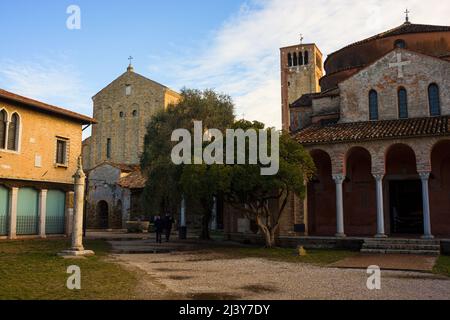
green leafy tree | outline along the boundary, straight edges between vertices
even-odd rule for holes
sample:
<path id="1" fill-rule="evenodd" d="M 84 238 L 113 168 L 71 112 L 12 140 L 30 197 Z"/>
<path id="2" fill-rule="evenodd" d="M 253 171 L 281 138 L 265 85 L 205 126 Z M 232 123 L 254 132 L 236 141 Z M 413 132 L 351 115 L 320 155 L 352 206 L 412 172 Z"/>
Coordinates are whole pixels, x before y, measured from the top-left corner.
<path id="1" fill-rule="evenodd" d="M 227 202 L 236 209 L 242 212 L 247 218 L 256 222 L 265 238 L 267 248 L 275 246 L 275 239 L 279 226 L 280 221 L 289 199 L 293 194 L 303 199 L 305 195 L 305 184 L 311 177 L 315 169 L 313 161 L 308 152 L 292 138 L 289 134 L 276 132 L 276 134 L 280 134 L 279 153 L 279 172 L 275 175 L 261 176 L 261 161 L 256 165 L 229 165 L 227 171 L 230 184 L 225 193 Z M 256 122 L 240 121 L 235 124 L 234 128 L 265 130 L 262 123 Z M 247 143 L 246 153 L 249 152 Z"/>
<path id="2" fill-rule="evenodd" d="M 142 168 L 148 179 L 144 194 L 144 198 L 147 205 L 156 208 L 162 208 L 162 210 L 174 210 L 180 203 L 183 195 L 200 203 L 203 213 L 201 238 L 209 240 L 209 225 L 213 203 L 213 198 L 219 190 L 224 188 L 223 183 L 218 177 L 219 170 L 213 166 L 199 165 L 173 165 L 171 158 L 172 149 L 179 142 L 172 142 L 171 137 L 174 130 L 179 129 L 185 129 L 189 131 L 194 139 L 194 121 L 202 121 L 205 129 L 210 128 L 224 130 L 234 124 L 234 106 L 230 97 L 210 90 L 203 91 L 190 89 L 182 89 L 181 98 L 177 104 L 169 106 L 167 110 L 161 111 L 152 118 L 148 126 L 141 163 Z"/>

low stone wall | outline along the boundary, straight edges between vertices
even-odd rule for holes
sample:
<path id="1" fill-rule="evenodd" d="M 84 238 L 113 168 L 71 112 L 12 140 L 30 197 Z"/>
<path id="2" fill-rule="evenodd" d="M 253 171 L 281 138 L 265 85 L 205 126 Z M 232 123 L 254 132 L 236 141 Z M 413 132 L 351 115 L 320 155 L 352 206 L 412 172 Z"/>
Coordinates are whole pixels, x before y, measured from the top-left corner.
<path id="1" fill-rule="evenodd" d="M 289 248 L 295 248 L 299 246 L 303 246 L 307 249 L 344 249 L 357 251 L 361 250 L 364 239 L 362 238 L 346 238 L 344 239 L 320 237 L 279 237 L 277 240 L 277 246 Z M 236 233 L 225 233 L 225 240 L 234 241 L 247 244 L 264 245 L 265 243 L 264 238 L 260 235 Z"/>

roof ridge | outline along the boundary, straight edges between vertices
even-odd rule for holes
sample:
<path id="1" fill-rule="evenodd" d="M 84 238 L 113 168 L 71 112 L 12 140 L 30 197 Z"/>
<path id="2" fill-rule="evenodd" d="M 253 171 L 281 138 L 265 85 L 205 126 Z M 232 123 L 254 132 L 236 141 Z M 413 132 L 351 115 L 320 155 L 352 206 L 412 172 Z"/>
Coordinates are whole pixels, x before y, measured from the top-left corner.
<path id="1" fill-rule="evenodd" d="M 8 91 L 0 88 L 0 97 L 5 99 L 15 101 L 15 102 L 38 108 L 45 111 L 58 114 L 67 117 L 74 119 L 80 120 L 84 123 L 96 123 L 96 121 L 92 118 L 82 114 L 60 107 L 56 106 L 30 98 Z"/>

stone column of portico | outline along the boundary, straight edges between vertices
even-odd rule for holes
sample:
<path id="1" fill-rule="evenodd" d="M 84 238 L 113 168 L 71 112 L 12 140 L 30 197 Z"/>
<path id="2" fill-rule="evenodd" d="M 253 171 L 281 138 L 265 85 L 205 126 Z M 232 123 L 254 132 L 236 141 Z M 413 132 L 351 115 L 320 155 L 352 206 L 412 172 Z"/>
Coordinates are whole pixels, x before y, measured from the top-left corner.
<path id="1" fill-rule="evenodd" d="M 39 194 L 39 234 L 41 238 L 46 238 L 46 210 L 47 212 L 46 206 L 48 190 L 41 190 Z"/>
<path id="2" fill-rule="evenodd" d="M 424 231 L 423 239 L 432 239 L 435 237 L 432 235 L 431 228 L 430 205 L 429 202 L 429 184 L 430 172 L 422 172 L 420 173 L 419 173 L 422 183 L 422 187 L 423 209 Z"/>
<path id="3" fill-rule="evenodd" d="M 336 186 L 336 212 L 337 226 L 337 230 L 336 237 L 346 237 L 344 229 L 344 217 L 343 196 L 343 183 L 345 179 L 345 176 L 341 174 L 337 174 L 333 175 L 333 177 L 334 182 L 335 180 Z"/>
<path id="4" fill-rule="evenodd" d="M 376 181 L 376 188 L 377 210 L 377 233 L 375 237 L 378 238 L 385 238 L 386 236 L 385 232 L 384 211 L 383 185 L 383 181 L 384 175 L 382 174 L 373 174 L 374 177 Z"/>
<path id="5" fill-rule="evenodd" d="M 18 196 L 19 188 L 14 187 L 12 188 L 11 189 L 9 203 L 10 203 L 9 218 L 9 231 L 8 238 L 11 240 L 16 239 L 17 221 L 17 214 Z"/>

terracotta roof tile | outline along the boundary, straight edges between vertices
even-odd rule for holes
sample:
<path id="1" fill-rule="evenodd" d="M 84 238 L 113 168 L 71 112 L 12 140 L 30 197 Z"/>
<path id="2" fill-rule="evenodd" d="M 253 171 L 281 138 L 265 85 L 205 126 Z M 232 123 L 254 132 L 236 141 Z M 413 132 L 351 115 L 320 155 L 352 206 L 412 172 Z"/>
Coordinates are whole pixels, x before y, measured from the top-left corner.
<path id="1" fill-rule="evenodd" d="M 69 110 L 47 104 L 42 102 L 25 97 L 0 89 L 0 98 L 23 104 L 28 106 L 39 110 L 50 113 L 55 114 L 78 121 L 83 124 L 88 124 L 97 123 L 94 119 L 84 115 L 79 114 Z"/>
<path id="2" fill-rule="evenodd" d="M 353 142 L 351 141 L 363 141 L 413 137 L 450 135 L 450 116 L 442 116 L 440 117 L 434 117 L 375 121 L 331 124 L 326 126 L 316 125 L 312 125 L 299 132 L 294 135 L 295 140 L 304 145 Z"/>
<path id="3" fill-rule="evenodd" d="M 369 42 L 373 40 L 381 39 L 393 36 L 397 36 L 405 34 L 419 33 L 438 32 L 446 32 L 450 31 L 450 26 L 441 26 L 418 24 L 409 23 L 405 23 L 397 27 L 381 33 L 363 40 L 353 43 L 342 48 L 330 54 L 327 58 L 327 60 L 333 55 L 347 48 L 355 46 Z"/>
<path id="4" fill-rule="evenodd" d="M 147 178 L 143 176 L 143 175 L 140 169 L 137 169 L 125 177 L 121 178 L 117 184 L 123 188 L 130 189 L 142 189 L 146 186 Z"/>

